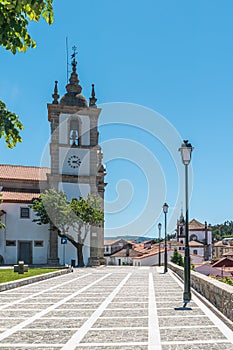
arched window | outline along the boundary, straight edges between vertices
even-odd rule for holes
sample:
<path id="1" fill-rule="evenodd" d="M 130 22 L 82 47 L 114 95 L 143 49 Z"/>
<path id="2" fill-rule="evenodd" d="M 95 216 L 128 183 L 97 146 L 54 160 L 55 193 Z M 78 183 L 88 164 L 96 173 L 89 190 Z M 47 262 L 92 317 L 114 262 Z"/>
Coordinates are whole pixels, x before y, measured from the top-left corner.
<path id="1" fill-rule="evenodd" d="M 78 146 L 79 144 L 79 121 L 76 119 L 72 119 L 70 120 L 69 137 L 70 141 L 70 145 L 74 146 Z"/>
<path id="2" fill-rule="evenodd" d="M 196 241 L 197 239 L 197 235 L 193 234 L 190 236 L 190 241 L 193 241 L 191 240 Z"/>
<path id="3" fill-rule="evenodd" d="M 198 251 L 197 253 L 197 250 L 193 250 L 193 254 L 196 255 L 197 255 Z"/>

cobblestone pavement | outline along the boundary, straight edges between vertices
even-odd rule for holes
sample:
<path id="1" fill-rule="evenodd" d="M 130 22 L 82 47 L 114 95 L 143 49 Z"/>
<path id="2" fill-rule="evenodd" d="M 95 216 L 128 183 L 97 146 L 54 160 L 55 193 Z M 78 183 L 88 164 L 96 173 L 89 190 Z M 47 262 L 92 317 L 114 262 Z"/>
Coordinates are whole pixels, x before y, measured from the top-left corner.
<path id="1" fill-rule="evenodd" d="M 35 349 L 64 350 L 144 350 L 233 350 L 233 332 L 204 305 L 194 296 L 189 306 L 190 310 L 175 310 L 182 306 L 182 285 L 171 272 L 163 274 L 161 269 L 157 268 L 129 267 L 105 267 L 101 268 L 92 268 L 76 269 L 73 273 L 4 292 L 0 292 L 0 350 L 18 349 L 23 350 Z"/>

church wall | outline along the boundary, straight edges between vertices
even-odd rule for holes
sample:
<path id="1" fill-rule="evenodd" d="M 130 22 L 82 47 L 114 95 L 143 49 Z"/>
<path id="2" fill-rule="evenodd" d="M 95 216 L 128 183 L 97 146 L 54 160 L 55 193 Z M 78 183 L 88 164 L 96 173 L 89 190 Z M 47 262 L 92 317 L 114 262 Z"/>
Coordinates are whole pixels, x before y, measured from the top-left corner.
<path id="1" fill-rule="evenodd" d="M 59 127 L 59 143 L 62 144 L 67 144 L 69 143 L 68 136 L 68 125 L 67 121 L 70 116 L 71 115 L 64 114 L 60 114 Z"/>
<path id="2" fill-rule="evenodd" d="M 38 225 L 32 221 L 35 217 L 34 212 L 29 208 L 30 218 L 20 218 L 20 207 L 27 208 L 30 206 L 24 203 L 3 203 L 0 208 L 6 211 L 6 213 L 2 223 L 6 224 L 6 229 L 2 229 L 0 235 L 1 235 L 0 246 L 0 254 L 4 259 L 4 264 L 14 264 L 18 263 L 20 242 L 31 242 L 32 258 L 32 264 L 47 264 L 48 252 L 49 233 L 47 225 Z M 9 246 L 9 241 L 15 242 L 15 245 Z M 41 243 L 38 247 L 38 240 Z"/>
<path id="3" fill-rule="evenodd" d="M 90 146 L 90 120 L 89 116 L 79 116 L 79 117 L 81 121 L 81 133 L 82 145 Z"/>
<path id="4" fill-rule="evenodd" d="M 87 196 L 90 192 L 90 186 L 89 184 L 71 183 L 60 182 L 59 185 L 58 190 L 66 193 L 68 201 L 69 201 L 73 198 L 77 198 L 77 200 L 80 196 L 84 198 L 87 198 Z"/>
<path id="5" fill-rule="evenodd" d="M 194 254 L 195 256 L 194 252 L 196 251 L 196 255 L 204 256 L 204 247 L 190 247 L 190 254 Z"/>
<path id="6" fill-rule="evenodd" d="M 197 236 L 197 240 L 200 241 L 205 241 L 205 233 L 204 229 L 203 231 L 195 231 L 191 230 L 193 231 L 189 231 L 189 237 L 194 234 L 195 235 Z M 213 232 L 209 231 L 207 233 L 207 242 L 208 240 L 207 244 L 211 244 L 212 242 L 212 233 Z"/>

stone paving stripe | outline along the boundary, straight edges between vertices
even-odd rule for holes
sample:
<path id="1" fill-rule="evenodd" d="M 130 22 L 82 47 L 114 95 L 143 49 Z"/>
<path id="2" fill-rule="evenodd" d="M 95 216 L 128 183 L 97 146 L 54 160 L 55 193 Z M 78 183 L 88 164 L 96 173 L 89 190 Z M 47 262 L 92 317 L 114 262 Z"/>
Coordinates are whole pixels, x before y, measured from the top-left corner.
<path id="1" fill-rule="evenodd" d="M 223 321 L 222 321 L 203 303 L 193 294 L 192 295 L 192 299 L 203 311 L 216 326 L 223 334 L 229 341 L 232 345 L 233 343 L 233 335 L 232 330 L 223 323 Z M 183 285 L 179 279 L 169 271 L 169 273 L 176 282 L 181 286 L 183 286 Z"/>
<path id="2" fill-rule="evenodd" d="M 178 330 L 183 329 L 196 329 L 194 328 L 201 329 L 212 328 L 216 328 L 216 326 L 214 325 L 198 325 L 186 326 L 181 325 L 177 326 L 164 326 L 159 328 L 162 329 L 180 329 Z"/>
<path id="3" fill-rule="evenodd" d="M 215 339 L 211 340 L 200 340 L 182 341 L 164 341 L 163 340 L 162 345 L 185 345 L 202 344 L 214 344 L 218 343 L 231 344 L 231 341 L 227 342 L 226 339 Z"/>
<path id="4" fill-rule="evenodd" d="M 57 287 L 56 285 L 49 288 L 33 294 L 30 294 L 29 296 L 16 300 L 13 302 L 0 306 L 0 310 L 2 310 L 8 307 L 16 304 L 21 303 L 27 300 L 35 297 L 57 288 L 58 286 Z M 80 276 L 73 280 L 71 281 L 74 281 L 85 277 L 89 275 L 91 275 L 91 273 L 89 273 L 86 275 Z M 67 284 L 70 284 L 70 280 L 68 281 L 66 281 L 60 284 L 59 285 L 59 286 L 63 286 Z M 39 282 L 34 282 L 37 283 L 41 283 Z M 58 277 L 60 277 L 59 275 Z"/>
<path id="5" fill-rule="evenodd" d="M 136 316 L 128 316 L 122 317 L 124 316 L 119 317 L 119 316 L 114 317 L 112 316 L 106 317 L 108 316 L 104 316 L 102 317 L 101 315 L 100 319 L 119 319 L 119 318 L 121 319 L 128 318 L 126 319 L 130 318 L 135 319 L 135 317 Z M 136 318 L 143 318 L 145 319 L 146 318 L 147 320 L 148 316 L 137 316 Z"/>
<path id="6" fill-rule="evenodd" d="M 91 316 L 70 339 L 65 345 L 62 349 L 63 350 L 72 350 L 76 348 L 77 344 L 79 344 L 83 338 L 87 333 L 100 316 L 109 304 L 113 299 L 116 296 L 132 274 L 133 273 L 128 273 L 127 275 L 120 283 L 105 300 L 96 310 Z"/>
<path id="7" fill-rule="evenodd" d="M 43 344 L 45 343 L 30 344 L 30 348 L 28 343 L 14 343 L 16 344 L 0 344 L 0 348 L 6 348 L 6 345 L 7 345 L 7 349 L 11 348 L 14 349 L 17 347 L 20 348 L 25 348 L 30 349 L 35 348 L 38 349 L 39 347 L 42 348 L 49 348 L 47 349 L 51 350 L 51 347 L 56 348 L 62 349 L 61 348 L 62 344 Z"/>
<path id="8" fill-rule="evenodd" d="M 74 293 L 66 297 L 60 301 L 45 309 L 33 316 L 29 318 L 8 330 L 0 334 L 0 341 L 6 338 L 16 332 L 20 330 L 24 327 L 36 320 L 37 320 L 48 313 L 72 298 L 85 291 L 94 285 L 107 278 L 112 274 L 110 273 L 108 274 L 103 276 L 95 281 L 91 283 Z"/>
<path id="9" fill-rule="evenodd" d="M 114 332 L 116 330 L 142 330 L 140 329 L 145 330 L 149 329 L 147 328 L 149 327 L 136 327 L 133 326 L 129 327 L 114 327 Z M 91 328 L 91 330 L 96 331 L 105 331 L 107 330 L 112 331 L 113 329 L 112 327 L 102 327 L 94 328 L 95 327 Z"/>
<path id="10" fill-rule="evenodd" d="M 68 327 L 70 328 L 66 327 L 62 328 L 57 327 L 55 328 L 49 328 L 49 331 L 63 331 L 76 330 L 80 327 Z M 44 328 L 38 328 L 34 327 L 36 328 L 23 328 L 23 331 L 34 331 L 32 332 L 37 331 L 48 331 L 48 327 Z"/>
<path id="11" fill-rule="evenodd" d="M 87 348 L 96 347 L 100 347 L 101 350 L 102 348 L 103 347 L 123 347 L 124 350 L 126 347 L 141 346 L 148 345 L 148 343 L 146 342 L 126 342 L 128 343 L 120 342 L 122 343 L 118 342 L 120 343 L 87 343 L 77 344 L 75 348 L 73 349 L 77 348 L 78 350 L 79 346 L 81 348 L 85 347 Z M 62 350 L 64 348 L 60 349 Z"/>
<path id="12" fill-rule="evenodd" d="M 68 319 L 72 320 L 76 319 L 74 320 L 79 319 L 88 319 L 88 317 L 81 316 L 69 317 L 70 316 L 64 317 L 60 317 L 61 316 L 57 317 L 41 317 L 41 320 L 61 320 L 65 319 L 64 320 Z"/>
<path id="13" fill-rule="evenodd" d="M 189 318 L 193 317 L 197 318 L 198 316 L 198 318 L 202 317 L 206 317 L 206 314 L 201 314 L 187 315 L 181 314 L 183 315 L 163 315 L 159 316 L 159 320 L 161 318 L 183 318 L 181 319 L 185 318 Z"/>
<path id="14" fill-rule="evenodd" d="M 148 327 L 148 350 L 161 350 L 160 334 L 159 329 L 159 324 L 156 305 L 155 294 L 154 289 L 153 276 L 151 272 L 150 271 L 149 278 L 149 301 L 148 310 L 149 314 Z"/>
<path id="15" fill-rule="evenodd" d="M 174 310 L 174 308 L 172 307 L 157 307 L 157 310 Z M 200 309 L 200 307 L 196 306 L 198 307 L 192 307 L 192 309 Z"/>

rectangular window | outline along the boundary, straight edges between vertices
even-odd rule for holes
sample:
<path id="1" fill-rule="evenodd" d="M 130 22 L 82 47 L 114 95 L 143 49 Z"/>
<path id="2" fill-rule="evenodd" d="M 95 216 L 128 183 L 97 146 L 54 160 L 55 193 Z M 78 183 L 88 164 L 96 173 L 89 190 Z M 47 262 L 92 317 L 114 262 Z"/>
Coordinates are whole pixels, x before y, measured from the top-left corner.
<path id="1" fill-rule="evenodd" d="M 20 210 L 20 218 L 29 218 L 30 216 L 30 212 L 28 207 L 21 207 Z"/>
<path id="2" fill-rule="evenodd" d="M 34 241 L 34 247 L 43 247 L 44 243 L 44 241 Z"/>
<path id="3" fill-rule="evenodd" d="M 16 241 L 14 240 L 6 240 L 6 246 L 16 246 Z"/>

